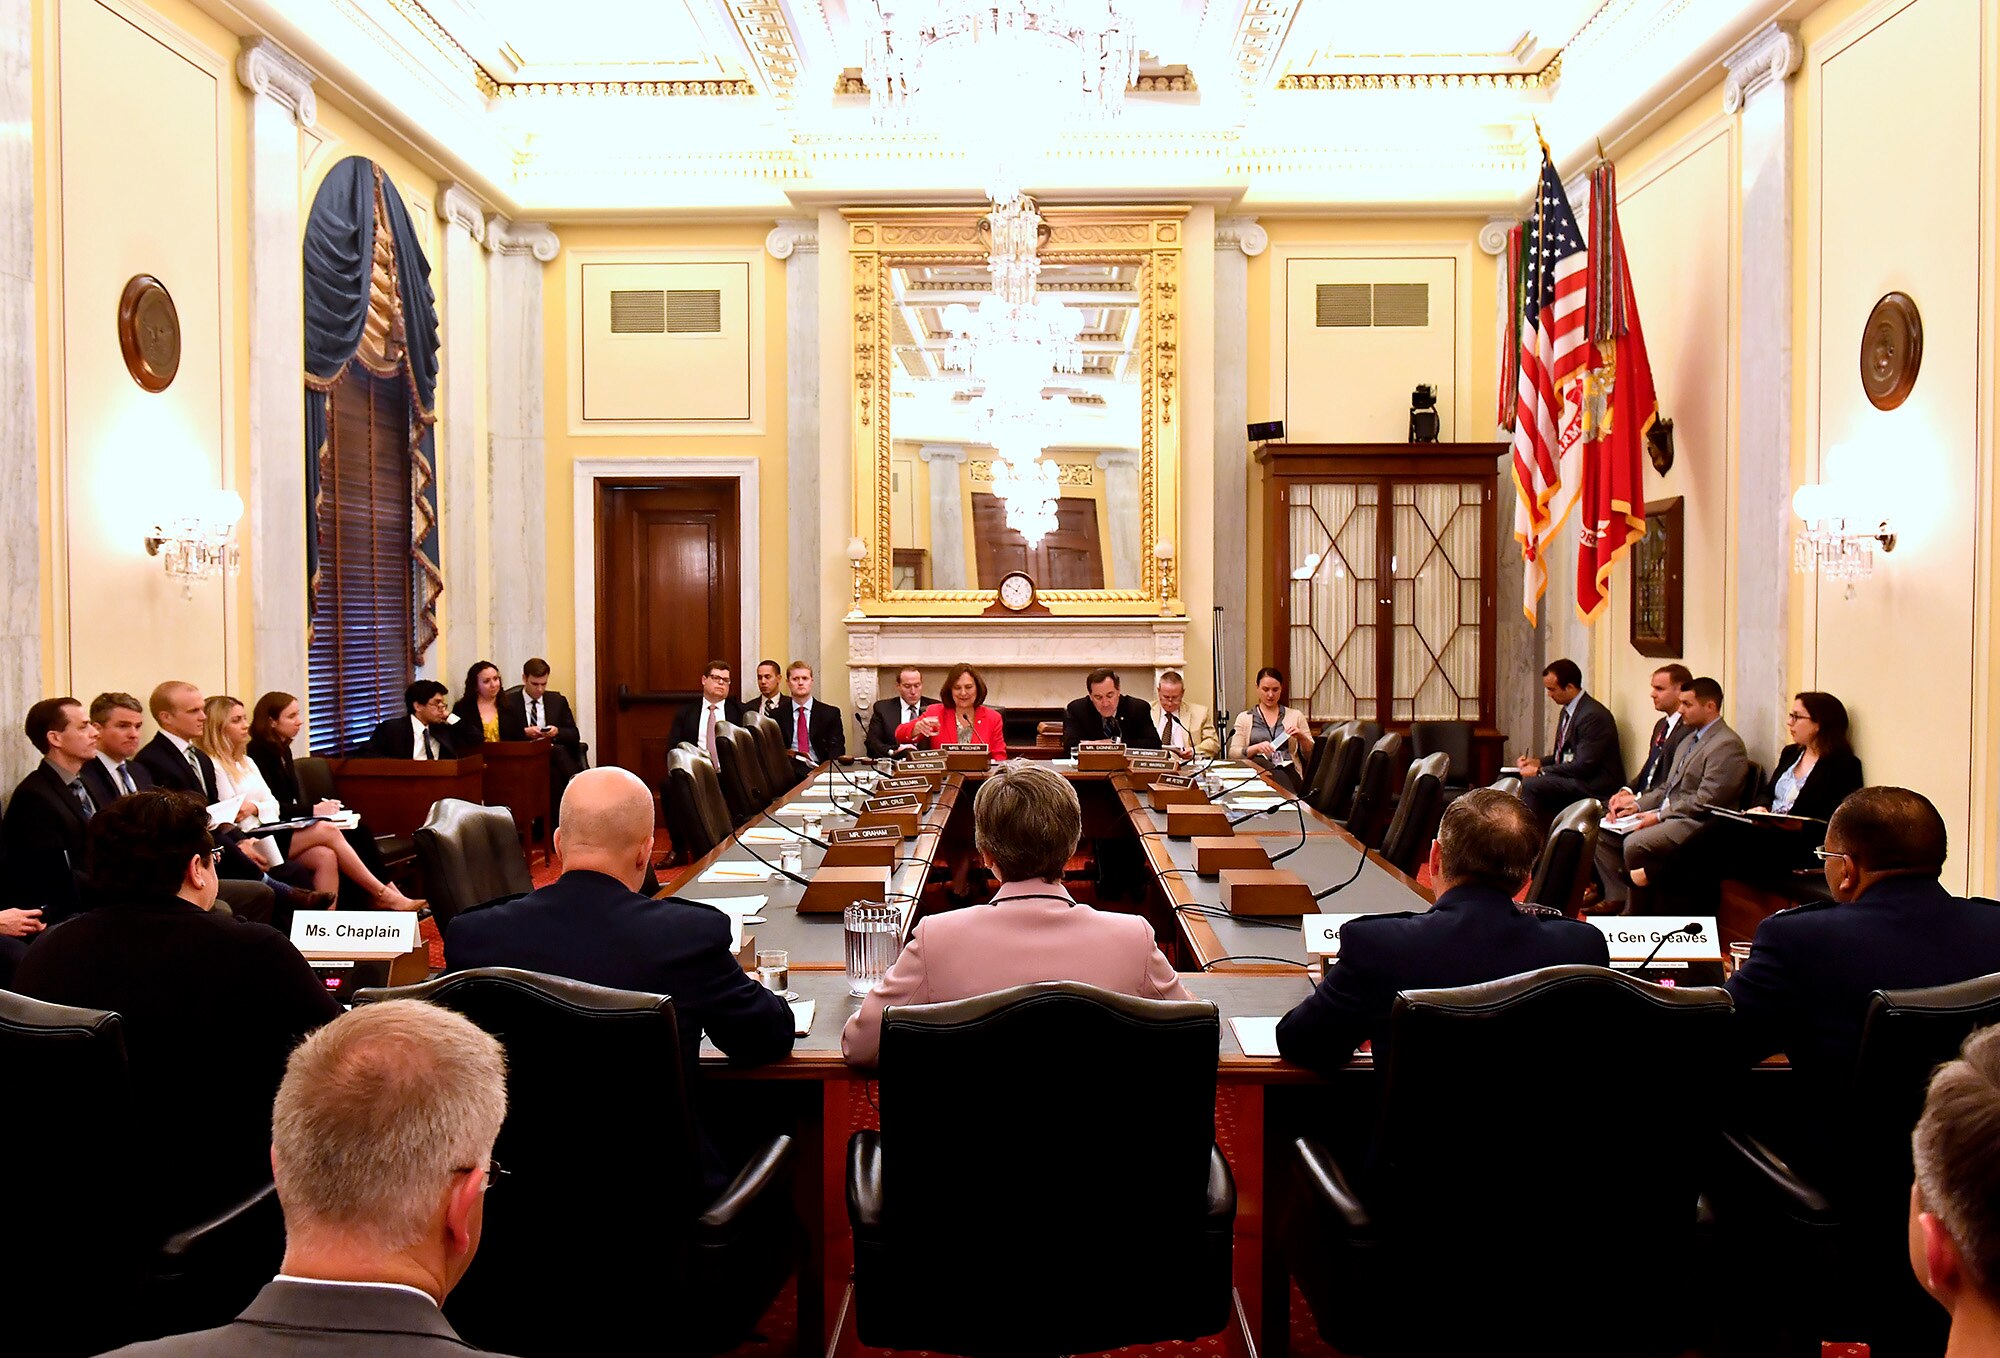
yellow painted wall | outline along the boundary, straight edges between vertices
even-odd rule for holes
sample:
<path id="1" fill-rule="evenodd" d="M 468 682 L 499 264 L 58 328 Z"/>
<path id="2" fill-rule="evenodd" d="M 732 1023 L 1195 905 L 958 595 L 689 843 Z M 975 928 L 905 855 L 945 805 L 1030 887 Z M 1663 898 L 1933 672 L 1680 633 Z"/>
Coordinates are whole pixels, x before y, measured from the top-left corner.
<path id="1" fill-rule="evenodd" d="M 574 549 L 572 483 L 577 458 L 753 457 L 758 459 L 761 500 L 759 559 L 740 563 L 759 580 L 761 637 L 744 637 L 746 649 L 773 656 L 785 653 L 789 604 L 787 550 L 790 518 L 813 507 L 787 505 L 784 265 L 764 252 L 763 244 L 772 222 L 695 225 L 566 224 L 556 228 L 564 250 L 756 250 L 763 266 L 765 399 L 762 435 L 653 435 L 571 434 L 563 414 L 569 408 L 569 286 L 561 258 L 543 269 L 546 382 L 548 658 L 556 687 L 574 692 L 575 656 Z M 846 656 L 829 651 L 825 657 L 804 657 L 822 672 L 838 673 Z"/>

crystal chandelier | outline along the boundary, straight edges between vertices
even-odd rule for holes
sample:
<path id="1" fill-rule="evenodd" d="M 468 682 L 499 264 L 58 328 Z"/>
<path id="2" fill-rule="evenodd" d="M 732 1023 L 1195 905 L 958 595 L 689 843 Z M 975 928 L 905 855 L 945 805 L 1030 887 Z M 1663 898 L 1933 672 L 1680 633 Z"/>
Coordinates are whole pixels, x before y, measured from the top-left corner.
<path id="1" fill-rule="evenodd" d="M 199 502 L 162 517 L 149 531 L 144 541 L 148 554 L 160 558 L 167 575 L 181 585 L 183 598 L 193 598 L 195 584 L 239 570 L 241 555 L 234 533 L 245 509 L 239 494 L 230 490 L 219 490 L 202 497 Z"/>
<path id="2" fill-rule="evenodd" d="M 878 0 L 879 23 L 870 34 L 864 56 L 864 72 L 876 121 L 883 128 L 927 130 L 967 149 L 992 200 L 1003 205 L 1019 197 L 1027 170 L 1065 126 L 1116 116 L 1137 66 L 1137 42 L 1128 0 Z"/>

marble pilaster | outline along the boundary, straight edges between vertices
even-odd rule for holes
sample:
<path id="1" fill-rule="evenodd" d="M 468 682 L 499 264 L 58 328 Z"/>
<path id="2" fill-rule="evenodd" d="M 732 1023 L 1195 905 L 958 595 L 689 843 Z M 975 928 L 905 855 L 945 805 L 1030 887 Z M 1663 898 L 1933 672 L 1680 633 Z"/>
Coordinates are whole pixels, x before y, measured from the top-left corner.
<path id="1" fill-rule="evenodd" d="M 559 238 L 544 224 L 509 222 L 497 216 L 489 219 L 484 244 L 487 250 L 488 397 L 487 518 L 491 548 L 487 606 L 491 620 L 491 654 L 511 683 L 521 662 L 546 650 L 548 561 L 544 383 L 543 270 L 560 252 Z"/>
<path id="2" fill-rule="evenodd" d="M 1510 760 L 1515 754 L 1543 748 L 1542 719 L 1547 705 L 1538 675 L 1546 660 L 1542 627 L 1529 624 L 1521 608 L 1526 567 L 1511 535 L 1518 498 L 1512 479 L 1503 466 L 1497 493 L 1497 518 L 1502 539 L 1494 585 L 1496 604 L 1496 724 L 1506 737 L 1504 758 Z M 1512 288 L 1505 265 L 1505 250 L 1513 219 L 1497 218 L 1484 224 L 1477 241 L 1485 253 L 1502 257 L 1496 272 L 1498 326 L 1495 349 L 1504 339 Z M 1495 438 L 1508 437 L 1496 429 Z"/>
<path id="3" fill-rule="evenodd" d="M 447 674 L 463 670 L 480 657 L 479 624 L 485 597 L 478 574 L 480 453 L 478 445 L 478 378 L 482 300 L 484 292 L 482 243 L 487 229 L 484 204 L 459 184 L 444 186 L 438 207 L 443 235 L 441 278 L 441 406 L 436 439 L 437 448 L 444 628 L 441 669 Z"/>
<path id="4" fill-rule="evenodd" d="M 968 588 L 964 553 L 966 538 L 960 468 L 966 459 L 962 445 L 928 444 L 919 448 L 919 456 L 929 467 L 930 503 L 930 556 L 932 589 L 957 590 Z"/>
<path id="5" fill-rule="evenodd" d="M 1242 601 L 1247 600 L 1251 551 L 1248 535 L 1248 337 L 1247 280 L 1248 260 L 1268 248 L 1268 234 L 1252 217 L 1218 217 L 1214 237 L 1214 408 L 1213 599 L 1222 605 L 1220 620 L 1224 675 L 1215 676 L 1223 693 L 1241 692 L 1247 682 L 1249 619 Z M 1198 630 L 1205 619 L 1191 619 L 1191 625 Z"/>
<path id="6" fill-rule="evenodd" d="M 783 219 L 766 235 L 766 251 L 786 264 L 787 503 L 799 507 L 816 505 L 819 500 L 819 407 L 820 403 L 818 223 L 816 219 Z M 820 662 L 820 535 L 817 515 L 794 513 L 789 520 L 787 538 L 788 607 L 786 621 L 788 655 Z"/>
<path id="7" fill-rule="evenodd" d="M 304 532 L 306 493 L 303 380 L 303 279 L 299 133 L 316 122 L 315 73 L 268 37 L 247 41 L 235 64 L 239 81 L 252 92 L 249 133 L 249 389 L 250 461 L 247 526 L 252 592 L 252 692 L 307 693 L 307 545 Z"/>
<path id="8" fill-rule="evenodd" d="M 1768 764 L 1774 753 L 1770 733 L 1779 730 L 1787 697 L 1786 675 L 1790 548 L 1793 222 L 1792 217 L 1793 95 L 1790 78 L 1801 66 L 1805 52 L 1794 23 L 1774 21 L 1725 55 L 1724 110 L 1740 117 L 1741 311 L 1739 357 L 1738 468 L 1739 525 L 1735 566 L 1738 609 L 1734 682 L 1729 691 L 1731 725 L 1744 734 L 1751 758 Z"/>
<path id="9" fill-rule="evenodd" d="M 32 31 L 37 5 L 31 0 L 0 0 L 0 184 L 12 186 L 0 191 L 0 710 L 22 714 L 42 693 L 40 482 L 37 465 L 36 366 L 37 340 L 34 275 L 33 125 L 38 114 L 34 93 Z M 37 761 L 25 740 L 9 740 L 0 749 L 0 777 L 10 789 Z"/>
<path id="10" fill-rule="evenodd" d="M 1136 450 L 1120 449 L 1101 452 L 1095 460 L 1105 479 L 1105 516 L 1108 523 L 1111 587 L 1123 589 L 1136 588 L 1142 577 L 1140 546 L 1141 529 L 1140 460 Z"/>

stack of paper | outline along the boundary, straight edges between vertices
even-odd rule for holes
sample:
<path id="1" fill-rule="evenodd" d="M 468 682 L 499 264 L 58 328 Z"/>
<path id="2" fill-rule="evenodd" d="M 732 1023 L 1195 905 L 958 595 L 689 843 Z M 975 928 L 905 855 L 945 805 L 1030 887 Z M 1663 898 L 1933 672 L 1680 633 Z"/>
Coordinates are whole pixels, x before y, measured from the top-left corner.
<path id="1" fill-rule="evenodd" d="M 810 1032 L 814 1019 L 816 1007 L 816 1001 L 809 999 L 801 999 L 788 1002 L 794 1017 L 794 1035 L 801 1038 Z"/>
<path id="2" fill-rule="evenodd" d="M 1279 1053 L 1277 1041 L 1278 1017 L 1231 1016 L 1230 1023 L 1237 1042 L 1244 1055 L 1255 1057 L 1277 1057 Z"/>

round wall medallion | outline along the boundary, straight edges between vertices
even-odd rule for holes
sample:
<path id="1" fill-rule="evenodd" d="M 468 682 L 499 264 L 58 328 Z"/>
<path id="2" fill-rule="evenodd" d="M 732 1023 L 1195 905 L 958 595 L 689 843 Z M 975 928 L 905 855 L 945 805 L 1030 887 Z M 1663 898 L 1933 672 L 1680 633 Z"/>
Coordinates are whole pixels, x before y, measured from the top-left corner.
<path id="1" fill-rule="evenodd" d="M 1887 411 L 1900 407 L 1914 387 L 1922 361 L 1922 332 L 1920 314 L 1914 300 L 1902 292 L 1891 292 L 1878 300 L 1865 325 L 1860 354 L 1860 372 L 1865 393 L 1876 408 Z"/>
<path id="2" fill-rule="evenodd" d="M 175 305 L 165 286 L 150 275 L 135 275 L 125 286 L 119 304 L 118 329 L 123 358 L 134 380 L 146 391 L 155 393 L 165 390 L 175 378 L 181 356 L 181 334 Z"/>

